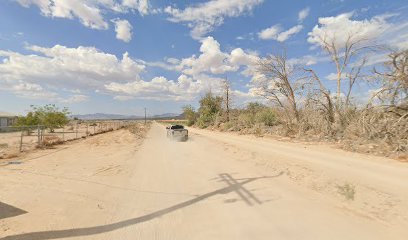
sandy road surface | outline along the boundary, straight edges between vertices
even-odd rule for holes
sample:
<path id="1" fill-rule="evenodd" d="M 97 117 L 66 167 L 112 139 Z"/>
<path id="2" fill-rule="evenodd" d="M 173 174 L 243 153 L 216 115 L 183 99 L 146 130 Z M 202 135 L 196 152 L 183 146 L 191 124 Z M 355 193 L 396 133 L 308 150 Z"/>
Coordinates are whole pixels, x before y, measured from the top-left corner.
<path id="1" fill-rule="evenodd" d="M 408 166 L 391 160 L 355 154 L 320 146 L 307 146 L 191 129 L 191 139 L 187 142 L 173 142 L 165 138 L 165 127 L 154 123 L 143 144 L 127 131 L 122 130 L 97 136 L 69 145 L 26 156 L 22 164 L 0 166 L 0 239 L 16 240 L 63 239 L 249 239 L 407 239 L 408 233 Z M 345 195 L 355 198 L 347 200 Z M 349 192 L 354 189 L 354 195 Z"/>

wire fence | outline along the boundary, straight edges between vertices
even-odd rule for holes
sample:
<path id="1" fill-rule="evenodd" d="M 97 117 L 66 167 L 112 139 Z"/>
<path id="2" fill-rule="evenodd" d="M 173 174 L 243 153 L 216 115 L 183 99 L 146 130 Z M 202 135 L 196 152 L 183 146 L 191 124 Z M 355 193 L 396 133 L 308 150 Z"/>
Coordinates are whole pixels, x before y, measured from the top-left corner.
<path id="1" fill-rule="evenodd" d="M 28 151 L 38 147 L 45 147 L 57 144 L 103 133 L 120 129 L 134 123 L 134 121 L 74 121 L 61 128 L 57 128 L 52 130 L 42 125 L 32 126 L 22 126 L 14 127 L 16 126 L 0 127 L 0 158 L 10 158 L 17 155 L 21 152 Z"/>

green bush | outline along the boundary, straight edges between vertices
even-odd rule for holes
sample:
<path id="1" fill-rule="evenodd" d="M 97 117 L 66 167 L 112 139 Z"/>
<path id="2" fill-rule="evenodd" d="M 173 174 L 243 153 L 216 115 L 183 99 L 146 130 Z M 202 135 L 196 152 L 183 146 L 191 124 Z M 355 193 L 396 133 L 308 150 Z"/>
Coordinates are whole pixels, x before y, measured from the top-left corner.
<path id="1" fill-rule="evenodd" d="M 246 111 L 254 115 L 259 112 L 267 108 L 264 104 L 256 102 L 252 102 L 248 103 L 248 104 L 246 108 Z"/>
<path id="2" fill-rule="evenodd" d="M 266 106 L 260 103 L 256 102 L 249 102 L 245 109 L 241 110 L 239 110 L 239 113 L 237 118 L 239 123 L 246 126 L 247 127 L 252 127 L 257 123 L 256 116 L 257 114 L 267 108 Z"/>
<path id="3" fill-rule="evenodd" d="M 267 126 L 272 126 L 276 124 L 277 122 L 277 118 L 275 113 L 272 109 L 266 108 L 261 111 L 255 114 L 255 122 L 257 123 L 261 123 Z"/>
<path id="4" fill-rule="evenodd" d="M 242 112 L 244 113 L 239 114 L 238 119 L 239 123 L 241 123 L 247 126 L 251 126 L 255 124 L 255 115 L 251 113 L 246 112 Z"/>
<path id="5" fill-rule="evenodd" d="M 197 117 L 197 113 L 196 113 L 194 108 L 190 105 L 187 105 L 183 107 L 183 114 L 187 121 L 187 125 L 190 126 L 194 125 L 196 123 Z"/>
<path id="6" fill-rule="evenodd" d="M 65 125 L 69 122 L 68 115 L 69 114 L 68 109 L 64 108 L 62 110 L 52 104 L 49 104 L 42 107 L 31 106 L 32 110 L 24 117 L 19 117 L 17 120 L 16 126 L 28 126 L 43 125 L 50 129 L 51 132 L 53 132 L 55 128 L 61 127 Z"/>
<path id="7" fill-rule="evenodd" d="M 216 116 L 211 114 L 203 114 L 199 116 L 196 123 L 198 127 L 202 128 L 206 128 L 213 124 L 215 120 Z"/>
<path id="8" fill-rule="evenodd" d="M 198 119 L 197 120 L 197 125 L 201 128 L 205 128 L 213 124 L 217 116 L 221 111 L 222 107 L 221 108 L 222 102 L 222 98 L 218 96 L 214 96 L 211 92 L 208 92 L 200 101 L 200 107 L 198 111 L 199 115 Z"/>

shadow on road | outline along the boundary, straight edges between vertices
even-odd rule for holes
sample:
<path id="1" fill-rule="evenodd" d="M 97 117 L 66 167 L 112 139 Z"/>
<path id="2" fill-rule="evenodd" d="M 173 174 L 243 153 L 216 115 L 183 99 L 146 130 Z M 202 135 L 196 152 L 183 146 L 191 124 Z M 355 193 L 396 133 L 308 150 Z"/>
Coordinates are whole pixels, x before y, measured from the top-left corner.
<path id="1" fill-rule="evenodd" d="M 23 210 L 12 206 L 4 203 L 2 202 L 0 202 L 0 219 L 2 219 L 16 216 L 21 215 L 27 213 L 27 212 Z"/>
<path id="2" fill-rule="evenodd" d="M 192 199 L 152 213 L 142 216 L 110 224 L 91 227 L 60 230 L 47 231 L 27 233 L 9 236 L 0 239 L 1 240 L 38 240 L 55 239 L 72 237 L 87 236 L 108 232 L 145 222 L 146 222 L 173 212 L 179 209 L 187 207 L 211 197 L 220 194 L 227 194 L 233 192 L 239 193 L 240 195 L 248 205 L 252 205 L 249 198 L 260 204 L 261 203 L 256 197 L 251 194 L 247 197 L 243 196 L 241 192 L 245 192 L 248 196 L 249 191 L 243 188 L 243 185 L 247 184 L 256 180 L 278 177 L 283 174 L 282 172 L 273 176 L 266 176 L 250 178 L 238 179 L 242 181 L 239 182 L 228 174 L 220 174 L 221 180 L 227 183 L 228 186 L 216 190 L 199 196 Z"/>
<path id="3" fill-rule="evenodd" d="M 238 184 L 240 183 L 229 174 L 225 173 L 219 175 L 221 180 L 221 181 L 225 182 L 228 186 L 233 186 L 234 190 L 233 191 L 238 194 L 238 195 L 247 205 L 251 206 L 255 203 L 258 204 L 262 204 L 262 202 L 254 195 L 251 192 L 241 185 Z"/>

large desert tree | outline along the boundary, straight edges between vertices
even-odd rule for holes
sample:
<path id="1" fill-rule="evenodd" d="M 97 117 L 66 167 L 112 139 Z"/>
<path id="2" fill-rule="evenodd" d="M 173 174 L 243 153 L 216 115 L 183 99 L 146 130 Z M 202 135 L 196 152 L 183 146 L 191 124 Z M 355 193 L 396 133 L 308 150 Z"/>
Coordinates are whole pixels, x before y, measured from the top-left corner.
<path id="1" fill-rule="evenodd" d="M 257 73 L 263 77 L 254 82 L 257 89 L 257 94 L 262 96 L 275 103 L 279 107 L 285 110 L 289 117 L 293 116 L 298 122 L 300 119 L 298 102 L 305 88 L 305 79 L 302 75 L 298 68 L 289 63 L 285 52 L 278 54 L 273 54 L 259 60 L 257 69 Z"/>
<path id="2" fill-rule="evenodd" d="M 304 68 L 305 72 L 310 74 L 309 77 L 311 80 L 311 86 L 310 90 L 306 99 L 307 104 L 311 104 L 318 109 L 322 110 L 327 121 L 330 125 L 335 122 L 335 113 L 334 104 L 332 99 L 330 90 L 325 87 L 325 86 L 313 69 L 308 68 Z"/>
<path id="3" fill-rule="evenodd" d="M 362 69 L 366 63 L 365 59 L 368 53 L 379 47 L 376 43 L 376 39 L 383 33 L 388 26 L 384 18 L 378 17 L 368 20 L 359 21 L 351 20 L 353 13 L 346 13 L 335 17 L 319 18 L 319 25 L 316 25 L 309 34 L 308 42 L 320 47 L 326 52 L 335 66 L 336 72 L 336 81 L 337 85 L 336 96 L 336 106 L 339 110 L 343 93 L 345 97 L 345 105 L 348 106 L 352 89 L 358 80 L 362 78 Z M 342 84 L 345 80 L 349 83 L 345 85 L 346 91 L 342 93 Z"/>
<path id="4" fill-rule="evenodd" d="M 390 54 L 390 60 L 386 62 L 383 71 L 375 69 L 376 74 L 379 78 L 381 85 L 380 89 L 377 92 L 374 97 L 379 98 L 383 104 L 388 105 L 389 107 L 407 112 L 408 112 L 408 50 L 403 50 L 405 51 L 400 51 Z"/>

